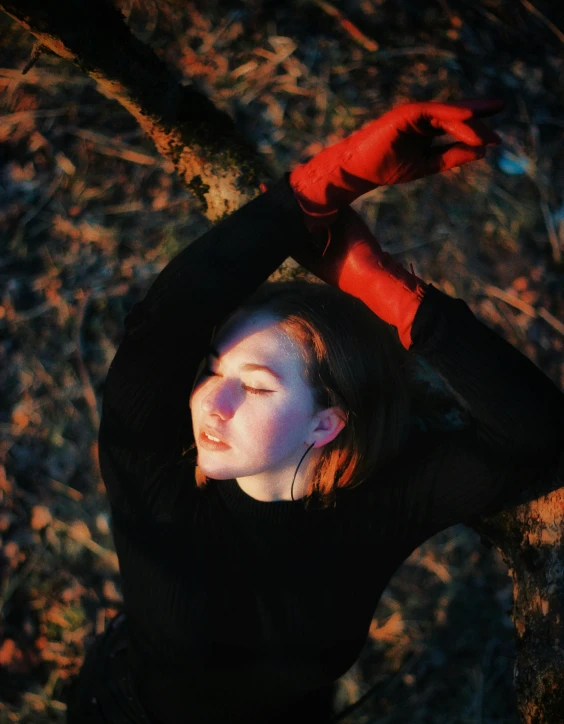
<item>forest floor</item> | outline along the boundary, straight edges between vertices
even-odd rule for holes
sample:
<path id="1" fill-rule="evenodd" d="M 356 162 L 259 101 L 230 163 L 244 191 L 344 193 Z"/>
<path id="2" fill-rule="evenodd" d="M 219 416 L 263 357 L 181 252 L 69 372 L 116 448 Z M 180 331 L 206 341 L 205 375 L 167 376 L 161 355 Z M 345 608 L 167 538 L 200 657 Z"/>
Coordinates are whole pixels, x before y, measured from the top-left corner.
<path id="1" fill-rule="evenodd" d="M 4 14 L 0 18 L 0 144 L 0 646 L 0 722 L 64 722 L 65 695 L 84 658 L 85 647 L 120 609 L 121 583 L 109 525 L 109 510 L 98 466 L 96 445 L 104 377 L 121 337 L 124 316 L 173 254 L 210 227 L 197 205 L 123 107 L 99 94 L 94 82 L 69 62 L 44 54 L 26 75 L 21 74 L 32 52 L 32 37 Z M 245 3 L 124 0 L 122 6 L 132 29 L 187 82 L 192 81 L 236 120 L 239 129 L 270 161 L 275 177 L 404 100 L 505 98 L 506 109 L 489 122 L 504 142 L 472 166 L 406 185 L 379 189 L 355 205 L 377 234 L 384 248 L 444 292 L 465 299 L 475 313 L 536 363 L 560 388 L 564 388 L 564 54 L 564 23 L 549 0 L 344 0 L 335 5 L 320 0 L 280 3 L 252 0 Z M 373 689 L 364 703 L 342 721 L 387 724 L 517 724 L 512 678 L 514 652 L 511 585 L 500 555 L 482 545 L 476 533 L 461 525 L 441 533 L 416 550 L 394 576 L 375 613 L 368 642 L 358 663 L 339 681 L 339 710 Z"/>

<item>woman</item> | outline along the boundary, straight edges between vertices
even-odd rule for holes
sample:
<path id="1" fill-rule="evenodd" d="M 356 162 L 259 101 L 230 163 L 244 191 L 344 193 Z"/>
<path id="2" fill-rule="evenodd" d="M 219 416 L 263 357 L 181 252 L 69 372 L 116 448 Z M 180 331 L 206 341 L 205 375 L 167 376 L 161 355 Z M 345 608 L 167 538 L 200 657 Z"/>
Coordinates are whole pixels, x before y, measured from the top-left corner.
<path id="1" fill-rule="evenodd" d="M 391 260 L 348 204 L 377 185 L 405 182 L 480 158 L 500 139 L 478 118 L 497 112 L 503 105 L 490 100 L 455 103 L 413 103 L 398 107 L 296 169 L 180 253 L 163 270 L 143 300 L 127 315 L 125 335 L 107 375 L 99 442 L 101 468 L 112 509 L 113 533 L 121 570 L 125 610 L 93 644 L 69 701 L 68 722 L 144 722 L 148 724 L 264 724 L 331 721 L 333 684 L 354 662 L 364 645 L 377 601 L 397 567 L 422 541 L 450 525 L 496 509 L 513 490 L 552 472 L 564 437 L 564 394 L 522 354 L 476 319 L 462 299 L 452 299 Z M 404 368 L 412 352 L 425 356 L 464 400 L 474 423 L 462 432 L 424 432 L 413 426 Z M 290 254 L 329 285 L 288 284 L 256 290 Z M 435 148 L 433 139 L 447 132 L 458 141 Z"/>

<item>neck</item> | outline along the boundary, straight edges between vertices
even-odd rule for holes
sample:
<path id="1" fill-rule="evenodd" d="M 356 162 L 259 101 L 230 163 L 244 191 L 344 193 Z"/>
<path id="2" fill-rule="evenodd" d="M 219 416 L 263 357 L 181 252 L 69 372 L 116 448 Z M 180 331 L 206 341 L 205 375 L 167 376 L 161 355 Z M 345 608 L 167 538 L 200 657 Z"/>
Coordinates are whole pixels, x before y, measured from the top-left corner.
<path id="1" fill-rule="evenodd" d="M 255 475 L 236 478 L 239 487 L 246 493 L 254 499 L 265 502 L 286 501 L 291 501 L 292 480 L 301 457 L 307 448 L 304 449 L 299 458 L 293 463 L 275 470 L 271 469 Z M 309 482 L 308 469 L 313 460 L 313 453 L 319 454 L 317 450 L 312 449 L 306 456 L 300 466 L 296 475 L 293 487 L 293 499 L 297 500 L 304 497 L 307 492 Z"/>

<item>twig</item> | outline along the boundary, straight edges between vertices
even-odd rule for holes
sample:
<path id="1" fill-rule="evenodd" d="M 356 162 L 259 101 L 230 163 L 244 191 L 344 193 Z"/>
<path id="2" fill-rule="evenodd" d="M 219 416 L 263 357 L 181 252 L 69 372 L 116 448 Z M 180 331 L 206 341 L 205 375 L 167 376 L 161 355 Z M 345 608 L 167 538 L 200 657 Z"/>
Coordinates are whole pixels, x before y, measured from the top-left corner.
<path id="1" fill-rule="evenodd" d="M 564 44 L 564 33 L 547 18 L 528 0 L 521 0 L 522 5 L 530 12 L 541 20 L 556 36 Z"/>
<path id="2" fill-rule="evenodd" d="M 544 184 L 537 183 L 537 187 L 541 196 L 540 203 L 541 208 L 550 243 L 552 248 L 552 253 L 553 259 L 556 263 L 560 263 L 562 260 L 562 253 L 558 236 L 556 232 L 548 204 L 546 189 L 545 189 Z"/>
<path id="3" fill-rule="evenodd" d="M 206 39 L 198 49 L 198 54 L 202 55 L 210 50 L 225 31 L 232 25 L 234 21 L 239 19 L 241 12 L 240 10 L 234 10 L 229 13 L 226 19 L 215 32 L 209 34 Z"/>
<path id="4" fill-rule="evenodd" d="M 330 722 L 336 722 L 340 721 L 364 704 L 370 698 L 374 695 L 381 686 L 379 678 L 375 683 L 371 685 L 365 693 L 356 701 L 346 707 L 332 718 Z M 403 678 L 413 667 L 417 663 L 418 657 L 412 654 L 402 665 L 384 688 L 384 693 L 389 696 L 397 686 Z M 390 719 L 386 718 L 378 721 L 384 724 Z"/>
<path id="5" fill-rule="evenodd" d="M 90 291 L 90 300 L 103 299 L 115 296 L 123 296 L 129 292 L 131 286 L 126 282 L 119 282 L 109 288 L 102 284 L 98 287 L 93 287 Z M 9 317 L 9 321 L 16 323 L 26 322 L 45 313 L 51 309 L 58 306 L 57 302 L 48 300 L 25 312 L 21 312 Z M 151 265 L 145 270 L 140 271 L 140 279 L 147 279 L 159 273 L 166 264 L 161 264 Z M 61 293 L 60 296 L 65 302 L 71 302 L 76 300 L 76 290 L 69 290 Z M 0 283 L 4 277 L 10 276 L 0 274 Z M 151 258 L 146 253 L 145 258 Z"/>
<path id="6" fill-rule="evenodd" d="M 540 317 L 543 319 L 557 331 L 564 336 L 564 324 L 548 311 L 542 307 L 536 308 L 529 304 L 519 299 L 514 295 L 503 290 L 493 285 L 483 285 L 482 289 L 485 294 L 502 300 L 507 303 L 533 318 Z"/>
<path id="7" fill-rule="evenodd" d="M 528 174 L 535 184 L 538 190 L 540 197 L 540 205 L 547 232 L 552 249 L 552 255 L 555 262 L 559 264 L 562 260 L 562 254 L 558 237 L 555 230 L 553 220 L 550 212 L 549 205 L 546 180 L 540 173 L 537 161 L 539 157 L 540 136 L 538 126 L 531 122 L 530 125 L 530 133 L 535 155 L 535 165 L 532 173 Z M 523 100 L 526 113 L 529 114 Z"/>
<path id="8" fill-rule="evenodd" d="M 26 75 L 29 71 L 35 64 L 41 55 L 46 49 L 41 43 L 35 42 L 32 48 L 31 55 L 30 59 L 22 71 L 22 75 Z"/>
<path id="9" fill-rule="evenodd" d="M 0 77 L 11 81 L 12 87 L 22 84 L 28 85 L 37 83 L 45 87 L 50 86 L 52 91 L 52 86 L 58 83 L 77 86 L 83 86 L 91 83 L 91 79 L 83 76 L 74 76 L 47 72 L 41 69 L 35 68 L 27 78 L 22 78 L 22 74 L 20 70 L 2 67 L 0 67 Z M 22 113 L 28 113 L 28 111 L 22 111 Z M 34 113 L 34 111 L 29 111 L 29 113 Z"/>
<path id="10" fill-rule="evenodd" d="M 51 309 L 56 307 L 58 305 L 54 302 L 50 300 L 44 302 L 25 312 L 21 312 L 16 314 L 12 317 L 10 321 L 17 323 L 26 322 L 45 313 Z"/>
<path id="11" fill-rule="evenodd" d="M 552 249 L 552 255 L 555 263 L 560 263 L 562 260 L 562 253 L 559 240 L 554 225 L 552 217 L 550 212 L 546 180 L 539 172 L 538 160 L 539 156 L 539 147 L 540 143 L 538 126 L 531 122 L 530 125 L 530 134 L 533 145 L 535 156 L 535 164 L 532 170 L 528 175 L 536 186 L 540 196 L 540 205 L 547 233 Z"/>
<path id="12" fill-rule="evenodd" d="M 357 26 L 352 23 L 344 14 L 333 5 L 325 0 L 313 0 L 314 3 L 329 15 L 337 19 L 342 28 L 349 34 L 352 39 L 368 51 L 373 52 L 377 51 L 379 47 L 378 43 L 371 39 L 359 30 Z"/>
<path id="13" fill-rule="evenodd" d="M 59 680 L 59 672 L 57 668 L 54 668 L 51 672 L 48 679 L 47 683 L 43 686 L 43 694 L 47 702 L 52 699 L 54 690 L 56 685 Z"/>
<path id="14" fill-rule="evenodd" d="M 457 54 L 453 52 L 439 49 L 432 46 L 417 46 L 413 48 L 401 48 L 384 51 L 378 51 L 374 57 L 384 59 L 394 57 L 406 56 L 423 54 L 424 55 L 431 55 L 449 58 L 454 60 L 457 58 Z"/>
<path id="15" fill-rule="evenodd" d="M 80 539 L 73 537 L 70 530 L 71 526 L 57 519 L 54 519 L 53 526 L 55 530 L 63 531 L 72 538 L 73 541 L 82 545 L 96 555 L 103 559 L 111 568 L 113 572 L 118 573 L 119 571 L 119 565 L 117 555 L 112 551 L 105 548 L 89 538 L 83 537 L 81 535 Z"/>
<path id="16" fill-rule="evenodd" d="M 154 166 L 157 165 L 166 168 L 170 167 L 171 163 L 159 156 L 154 156 L 140 152 L 132 148 L 122 144 L 118 144 L 112 139 L 102 134 L 84 129 L 68 129 L 67 127 L 66 131 L 76 136 L 95 144 L 94 149 L 95 151 L 104 155 L 121 158 L 128 161 L 142 165 Z"/>
<path id="17" fill-rule="evenodd" d="M 552 249 L 552 257 L 556 264 L 562 262 L 562 253 L 559 240 L 550 211 L 546 181 L 543 174 L 540 173 L 538 161 L 540 154 L 540 136 L 537 124 L 532 121 L 522 94 L 518 94 L 517 98 L 521 112 L 525 116 L 529 126 L 529 133 L 533 150 L 534 162 L 531 169 L 527 173 L 528 176 L 536 186 L 540 196 L 540 205 L 547 233 Z"/>
<path id="18" fill-rule="evenodd" d="M 47 478 L 52 486 L 56 491 L 61 492 L 76 502 L 82 501 L 84 497 L 81 492 L 56 480 L 51 478 Z"/>
<path id="19" fill-rule="evenodd" d="M 39 111 L 41 110 L 33 110 L 21 111 L 10 114 L 3 115 L 0 120 L 1 123 L 15 124 L 23 120 L 30 118 L 45 118 L 61 116 L 69 112 L 70 109 L 66 108 L 61 108 L 63 109 Z"/>
<path id="20" fill-rule="evenodd" d="M 40 199 L 39 203 L 33 206 L 24 216 L 19 223 L 19 227 L 22 228 L 28 225 L 45 207 L 52 199 L 60 186 L 62 179 L 60 176 L 56 176 L 52 183 L 48 187 L 44 196 Z"/>
<path id="21" fill-rule="evenodd" d="M 86 368 L 81 344 L 82 330 L 87 306 L 91 295 L 90 291 L 84 292 L 79 289 L 75 295 L 78 301 L 77 308 L 77 319 L 74 336 L 75 346 L 75 351 L 74 356 L 78 367 L 79 377 L 83 386 L 83 395 L 89 409 L 89 414 L 94 431 L 97 432 L 100 425 L 100 420 L 95 393 L 93 389 L 89 374 Z"/>
<path id="22" fill-rule="evenodd" d="M 386 247 L 385 251 L 386 251 L 393 256 L 408 253 L 413 250 L 424 246 L 428 246 L 431 242 L 427 240 L 405 247 L 403 246 L 396 246 Z"/>
<path id="23" fill-rule="evenodd" d="M 533 122 L 522 94 L 518 93 L 517 100 L 521 114 L 525 117 L 525 121 L 528 125 L 532 149 L 532 158 L 528 159 L 532 162 L 526 171 L 527 175 L 535 185 L 539 193 L 540 199 L 540 205 L 548 239 L 552 248 L 552 257 L 558 265 L 562 260 L 562 252 L 560 248 L 560 243 L 550 212 L 550 208 L 548 204 L 548 194 L 546 188 L 546 182 L 543 174 L 540 173 L 538 160 L 540 156 L 540 137 L 538 125 Z"/>
<path id="24" fill-rule="evenodd" d="M 541 307 L 537 311 L 539 316 L 545 320 L 549 324 L 563 335 L 564 335 L 564 324 L 553 315 L 545 309 Z"/>
<path id="25" fill-rule="evenodd" d="M 502 300 L 533 318 L 537 318 L 537 312 L 533 306 L 521 300 L 516 296 L 501 289 L 493 285 L 489 284 L 487 285 L 482 285 L 482 290 L 485 294 Z"/>

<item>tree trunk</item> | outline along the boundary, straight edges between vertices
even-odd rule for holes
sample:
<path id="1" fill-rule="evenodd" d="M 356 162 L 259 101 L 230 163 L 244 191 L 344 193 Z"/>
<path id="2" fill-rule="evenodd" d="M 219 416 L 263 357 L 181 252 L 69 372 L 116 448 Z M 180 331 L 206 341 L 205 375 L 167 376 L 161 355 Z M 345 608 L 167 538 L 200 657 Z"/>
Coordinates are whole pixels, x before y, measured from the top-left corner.
<path id="1" fill-rule="evenodd" d="M 171 161 L 186 186 L 200 201 L 203 214 L 212 221 L 217 221 L 236 210 L 259 193 L 259 183 L 269 179 L 268 168 L 263 159 L 237 132 L 229 115 L 217 109 L 207 97 L 193 88 L 183 86 L 151 49 L 136 38 L 130 31 L 120 13 L 106 0 L 0 0 L 0 8 L 35 36 L 40 46 L 75 64 L 95 80 L 101 93 L 116 100 L 134 116 L 141 127 L 154 142 L 160 154 Z"/>
<path id="2" fill-rule="evenodd" d="M 508 567 L 513 583 L 513 620 L 516 636 L 515 684 L 520 715 L 525 724 L 557 724 L 564 721 L 564 489 L 560 488 L 546 495 L 482 521 L 474 528 L 500 551 Z"/>
<path id="3" fill-rule="evenodd" d="M 200 200 L 203 213 L 213 222 L 236 210 L 258 193 L 259 182 L 269 178 L 268 169 L 262 158 L 237 133 L 230 117 L 215 108 L 212 102 L 194 89 L 182 87 L 153 51 L 132 35 L 119 12 L 106 0 L 0 0 L 0 7 L 36 37 L 40 44 L 61 57 L 72 61 L 95 80 L 102 94 L 115 99 L 133 115 L 164 157 L 171 160 L 184 183 Z M 528 502 L 476 523 L 475 529 L 500 551 L 509 568 L 514 584 L 514 622 L 516 630 L 517 657 L 515 675 L 519 710 L 524 724 L 560 724 L 564 719 L 564 489 L 556 489 L 564 484 L 564 454 L 554 484 L 532 492 Z M 450 394 L 451 409 L 445 412 L 445 387 L 437 375 L 427 367 L 418 383 L 423 397 L 433 406 L 433 397 L 444 421 L 459 417 L 460 406 Z"/>

